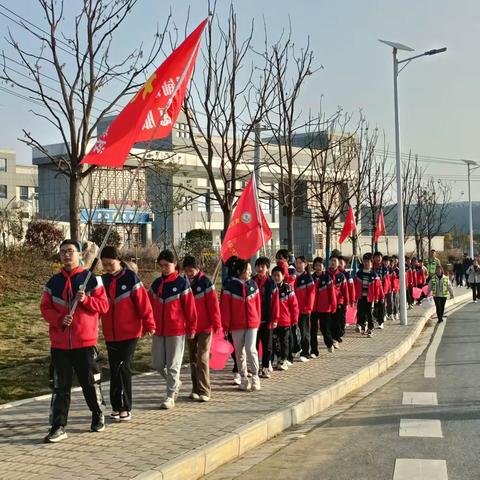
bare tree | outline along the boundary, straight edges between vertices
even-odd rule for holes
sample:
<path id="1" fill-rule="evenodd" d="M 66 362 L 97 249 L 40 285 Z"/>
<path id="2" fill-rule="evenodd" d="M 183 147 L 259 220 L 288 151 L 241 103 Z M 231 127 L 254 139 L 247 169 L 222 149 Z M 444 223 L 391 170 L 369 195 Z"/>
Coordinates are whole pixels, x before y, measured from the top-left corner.
<path id="1" fill-rule="evenodd" d="M 411 231 L 411 226 L 415 224 L 418 220 L 416 198 L 418 194 L 418 186 L 420 185 L 422 176 L 424 172 L 418 164 L 418 160 L 417 156 L 413 156 L 410 151 L 407 160 L 403 161 L 403 165 L 402 174 L 403 180 L 402 184 L 403 188 L 402 194 L 403 204 L 403 211 L 404 235 L 405 241 L 408 239 Z"/>
<path id="2" fill-rule="evenodd" d="M 216 1 L 208 4 L 214 18 L 206 28 L 205 46 L 201 53 L 205 65 L 201 79 L 193 79 L 185 100 L 185 111 L 191 145 L 190 149 L 197 155 L 206 172 L 211 192 L 223 212 L 224 232 L 229 225 L 239 186 L 239 181 L 249 173 L 242 165 L 253 150 L 253 143 L 250 139 L 256 125 L 264 116 L 271 94 L 271 75 L 267 64 L 258 66 L 252 63 L 248 66 L 249 54 L 252 54 L 252 42 L 254 31 L 253 20 L 243 39 L 238 34 L 236 12 L 231 4 L 225 28 L 216 13 Z"/>
<path id="3" fill-rule="evenodd" d="M 35 39 L 33 48 L 20 44 L 9 31 L 7 41 L 16 53 L 16 61 L 29 71 L 28 79 L 15 73 L 5 55 L 3 57 L 3 70 L 0 78 L 20 89 L 47 111 L 31 110 L 34 115 L 53 126 L 60 135 L 66 151 L 66 155 L 58 156 L 48 151 L 37 137 L 27 130 L 23 130 L 25 143 L 40 150 L 69 181 L 69 214 L 71 237 L 79 239 L 79 205 L 81 180 L 93 170 L 94 166 L 85 167 L 79 164 L 87 152 L 90 140 L 94 137 L 98 123 L 117 104 L 120 99 L 138 89 L 145 74 L 153 64 L 161 51 L 170 16 L 166 20 L 163 32 L 156 31 L 150 50 L 144 51 L 141 47 L 133 50 L 118 61 L 112 59 L 111 46 L 116 34 L 140 0 L 82 0 L 78 15 L 73 16 L 74 32 L 68 32 L 67 26 L 71 19 L 66 17 L 65 0 L 36 0 L 45 23 L 44 29 L 25 21 L 22 25 Z M 112 98 L 106 100 L 99 97 L 99 93 L 115 80 L 123 81 Z M 55 89 L 49 85 L 48 78 L 55 82 Z"/>
<path id="4" fill-rule="evenodd" d="M 274 179 L 271 193 L 283 209 L 286 218 L 287 234 L 287 249 L 294 250 L 294 216 L 301 211 L 308 201 L 306 193 L 306 183 L 310 176 L 313 158 L 310 154 L 312 149 L 320 150 L 322 141 L 325 136 L 321 128 L 319 118 L 310 118 L 303 119 L 300 104 L 301 94 L 309 77 L 315 73 L 314 62 L 314 55 L 308 40 L 305 46 L 299 49 L 295 47 L 290 32 L 265 52 L 265 58 L 273 75 L 275 100 L 274 105 L 266 113 L 262 120 L 265 129 L 272 133 L 261 142 L 267 168 Z"/>

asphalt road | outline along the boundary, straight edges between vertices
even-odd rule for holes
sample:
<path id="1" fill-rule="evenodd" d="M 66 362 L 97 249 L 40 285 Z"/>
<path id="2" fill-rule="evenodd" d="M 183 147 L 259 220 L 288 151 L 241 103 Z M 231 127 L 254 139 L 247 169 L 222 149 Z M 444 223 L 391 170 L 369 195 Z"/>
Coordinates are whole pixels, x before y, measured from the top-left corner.
<path id="1" fill-rule="evenodd" d="M 231 465 L 223 467 L 207 478 L 214 480 L 240 479 L 245 480 L 271 479 L 280 480 L 447 480 L 480 480 L 480 304 L 470 303 L 448 316 L 441 341 L 437 324 L 432 337 L 432 328 L 426 330 L 416 346 L 417 354 L 426 346 L 423 352 L 409 367 L 407 358 L 398 368 L 399 374 L 373 392 L 357 392 L 320 416 L 312 418 L 305 426 L 290 430 Z M 425 361 L 427 353 L 440 340 L 435 359 L 435 378 L 425 378 Z"/>

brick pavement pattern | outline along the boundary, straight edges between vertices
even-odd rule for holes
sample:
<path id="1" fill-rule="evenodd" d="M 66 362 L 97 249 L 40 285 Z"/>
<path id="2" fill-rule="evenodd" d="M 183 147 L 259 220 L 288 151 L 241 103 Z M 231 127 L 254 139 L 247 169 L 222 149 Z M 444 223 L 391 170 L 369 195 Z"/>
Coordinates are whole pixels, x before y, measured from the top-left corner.
<path id="1" fill-rule="evenodd" d="M 293 403 L 302 397 L 315 392 L 354 372 L 392 349 L 414 329 L 424 312 L 423 307 L 417 307 L 409 313 L 409 326 L 401 326 L 398 322 L 386 321 L 385 330 L 376 330 L 372 339 L 354 332 L 352 327 L 348 328 L 342 347 L 334 353 L 328 353 L 323 345 L 319 358 L 303 363 L 297 362 L 286 372 L 273 372 L 271 379 L 262 380 L 262 390 L 257 392 L 240 392 L 233 384 L 229 365 L 223 372 L 212 372 L 212 399 L 208 404 L 189 400 L 190 386 L 189 369 L 182 369 L 183 387 L 174 409 L 166 411 L 159 408 L 165 391 L 164 380 L 156 373 L 134 378 L 134 405 L 132 422 L 119 424 L 108 422 L 106 431 L 92 434 L 89 430 L 91 416 L 80 391 L 73 393 L 68 429 L 69 438 L 58 444 L 43 444 L 42 440 L 48 429 L 49 399 L 34 401 L 0 411 L 0 479 L 131 479 L 148 470 L 154 471 L 167 462 L 216 440 L 240 427 Z M 108 389 L 104 387 L 104 394 L 108 399 Z"/>

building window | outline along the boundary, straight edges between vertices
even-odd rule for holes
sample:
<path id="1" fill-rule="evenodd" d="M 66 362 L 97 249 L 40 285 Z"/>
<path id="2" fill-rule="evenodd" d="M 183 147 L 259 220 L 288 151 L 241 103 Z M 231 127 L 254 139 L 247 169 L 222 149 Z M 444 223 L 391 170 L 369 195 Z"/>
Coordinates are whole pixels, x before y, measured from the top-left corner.
<path id="1" fill-rule="evenodd" d="M 27 186 L 20 186 L 19 189 L 19 194 L 20 200 L 28 200 L 29 196 L 29 187 Z"/>
<path id="2" fill-rule="evenodd" d="M 7 198 L 7 185 L 0 185 L 0 198 L 5 199 Z"/>
<path id="3" fill-rule="evenodd" d="M 0 172 L 6 172 L 7 170 L 7 159 L 5 158 L 0 158 Z"/>

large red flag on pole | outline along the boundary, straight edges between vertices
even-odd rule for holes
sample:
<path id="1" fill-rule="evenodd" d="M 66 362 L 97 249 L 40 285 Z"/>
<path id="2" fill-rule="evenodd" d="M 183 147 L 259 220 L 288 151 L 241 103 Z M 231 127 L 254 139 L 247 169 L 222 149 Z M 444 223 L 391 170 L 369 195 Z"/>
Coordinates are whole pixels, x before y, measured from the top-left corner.
<path id="1" fill-rule="evenodd" d="M 156 138 L 163 138 L 169 135 L 179 114 L 198 53 L 201 35 L 209 19 L 205 19 L 159 67 L 103 133 L 81 163 L 114 167 L 122 167 L 133 145 L 138 142 L 150 141 Z"/>
<path id="2" fill-rule="evenodd" d="M 234 255 L 244 259 L 250 258 L 261 249 L 263 245 L 271 239 L 272 233 L 267 223 L 262 211 L 257 202 L 257 198 L 255 188 L 255 181 L 253 176 L 243 191 L 239 199 L 228 228 L 222 243 L 221 257 L 223 262 Z"/>
<path id="3" fill-rule="evenodd" d="M 381 209 L 378 217 L 377 222 L 376 228 L 374 233 L 373 242 L 376 243 L 378 242 L 379 238 L 382 234 L 385 234 L 385 227 L 383 209 Z"/>
<path id="4" fill-rule="evenodd" d="M 339 243 L 342 244 L 356 229 L 356 225 L 354 215 L 353 208 L 350 206 L 346 216 L 344 226 L 339 239 Z"/>

